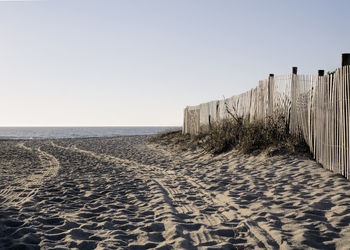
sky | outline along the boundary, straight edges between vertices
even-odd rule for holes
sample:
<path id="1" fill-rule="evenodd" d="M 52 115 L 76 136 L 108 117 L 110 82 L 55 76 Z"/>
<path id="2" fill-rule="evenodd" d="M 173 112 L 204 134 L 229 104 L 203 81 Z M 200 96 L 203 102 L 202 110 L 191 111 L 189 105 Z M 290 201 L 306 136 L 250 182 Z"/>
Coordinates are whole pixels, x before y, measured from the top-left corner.
<path id="1" fill-rule="evenodd" d="M 48 0 L 44 1 L 0 1 L 0 126 L 163 126 L 182 125 L 184 108 L 188 105 L 194 105 L 242 93 L 254 87 L 271 73 L 278 75 L 289 74 L 293 66 L 298 66 L 298 74 L 316 74 L 318 69 L 332 71 L 340 66 L 341 53 L 350 53 L 350 42 L 349 21 L 350 1 L 302 0 L 285 1 L 275 0 L 175 0 L 150 0 L 80 1 Z"/>

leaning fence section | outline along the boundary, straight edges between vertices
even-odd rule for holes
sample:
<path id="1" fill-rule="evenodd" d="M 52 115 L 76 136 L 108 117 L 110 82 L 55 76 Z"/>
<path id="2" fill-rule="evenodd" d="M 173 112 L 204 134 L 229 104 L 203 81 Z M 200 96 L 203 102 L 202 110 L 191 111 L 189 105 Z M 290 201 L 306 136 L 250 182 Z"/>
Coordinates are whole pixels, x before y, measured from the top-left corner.
<path id="1" fill-rule="evenodd" d="M 218 122 L 230 117 L 229 111 L 233 111 L 239 116 L 249 121 L 262 120 L 277 116 L 284 118 L 289 127 L 289 133 L 302 137 L 309 146 L 314 158 L 326 168 L 342 175 L 349 179 L 350 157 L 350 122 L 349 118 L 350 106 L 350 66 L 343 66 L 332 73 L 318 76 L 290 74 L 276 77 L 271 75 L 265 80 L 260 81 L 257 87 L 239 95 L 233 96 L 227 99 L 208 102 L 195 106 L 186 107 L 184 111 L 184 118 L 183 133 L 197 134 L 209 129 L 213 123 Z"/>

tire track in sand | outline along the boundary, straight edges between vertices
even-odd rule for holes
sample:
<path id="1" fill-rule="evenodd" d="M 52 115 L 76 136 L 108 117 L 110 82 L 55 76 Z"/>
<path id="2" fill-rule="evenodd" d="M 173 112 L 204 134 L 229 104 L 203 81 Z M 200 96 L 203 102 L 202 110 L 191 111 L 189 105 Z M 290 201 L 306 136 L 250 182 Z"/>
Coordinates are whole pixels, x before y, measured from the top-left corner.
<path id="1" fill-rule="evenodd" d="M 161 198 L 162 202 L 157 201 L 153 206 L 157 206 L 158 212 L 162 215 L 161 219 L 164 224 L 164 230 L 163 235 L 167 242 L 174 246 L 189 248 L 203 248 L 211 246 L 220 247 L 247 247 L 257 246 L 265 248 L 277 248 L 279 239 L 274 237 L 256 223 L 256 222 L 249 219 L 249 211 L 240 212 L 239 205 L 234 202 L 231 197 L 211 191 L 207 192 L 207 186 L 198 179 L 192 176 L 178 175 L 177 171 L 167 169 L 162 166 L 142 164 L 132 160 L 128 160 L 105 154 L 98 154 L 94 152 L 80 149 L 75 146 L 67 147 L 60 146 L 52 142 L 52 146 L 68 150 L 76 151 L 82 153 L 101 159 L 120 164 L 121 163 L 126 164 L 135 171 L 135 175 L 148 178 L 152 191 L 157 199 Z"/>
<path id="2" fill-rule="evenodd" d="M 257 222 L 251 218 L 253 211 L 247 207 L 243 208 L 230 196 L 226 194 L 230 192 L 218 192 L 214 190 L 210 190 L 209 186 L 196 176 L 192 174 L 186 175 L 184 174 L 179 176 L 191 186 L 191 190 L 195 190 L 197 197 L 199 193 L 203 194 L 203 198 L 208 205 L 210 211 L 212 207 L 214 211 L 218 210 L 217 216 L 221 216 L 221 220 L 224 225 L 232 225 L 235 229 L 236 239 L 231 242 L 246 243 L 247 242 L 251 247 L 256 246 L 267 249 L 275 249 L 282 245 L 286 248 L 292 248 L 292 244 L 283 239 L 284 237 L 276 232 L 273 234 L 268 233 L 273 231 L 268 225 Z M 175 165 L 183 163 L 184 159 L 172 154 L 165 150 L 160 148 L 155 149 L 154 147 L 149 146 L 152 150 L 160 152 L 170 158 L 172 158 L 172 162 L 175 162 Z M 249 242 L 245 241 L 249 238 Z"/>
<path id="3" fill-rule="evenodd" d="M 151 210 L 155 211 L 156 217 L 154 224 L 155 227 L 164 227 L 162 234 L 165 240 L 163 244 L 158 246 L 167 248 L 172 246 L 178 249 L 182 248 L 193 249 L 194 247 L 189 236 L 184 233 L 182 228 L 178 224 L 179 219 L 177 210 L 172 205 L 172 203 L 166 195 L 164 195 L 165 192 L 163 188 L 158 182 L 156 178 L 163 177 L 164 179 L 164 172 L 159 171 L 159 169 L 143 164 L 141 164 L 135 161 L 123 159 L 105 154 L 98 154 L 94 152 L 77 148 L 76 146 L 64 147 L 51 142 L 51 146 L 65 150 L 69 150 L 89 155 L 103 161 L 108 161 L 114 164 L 127 166 L 128 170 L 132 170 L 135 178 L 140 178 L 144 179 L 147 178 L 148 184 L 152 192 L 153 200 L 149 202 Z M 136 239 L 130 247 L 130 249 L 140 249 L 141 246 Z"/>
<path id="4" fill-rule="evenodd" d="M 13 185 L 1 190 L 0 194 L 3 199 L 3 203 L 9 206 L 24 207 L 31 204 L 30 200 L 37 192 L 42 183 L 46 178 L 50 178 L 56 175 L 59 169 L 60 165 L 55 157 L 41 150 L 41 147 L 33 148 L 25 146 L 24 142 L 19 142 L 16 146 L 23 149 L 30 151 L 34 151 L 38 156 L 40 160 L 41 164 L 40 172 L 39 169 L 35 171 L 30 175 L 26 178 L 20 180 Z"/>

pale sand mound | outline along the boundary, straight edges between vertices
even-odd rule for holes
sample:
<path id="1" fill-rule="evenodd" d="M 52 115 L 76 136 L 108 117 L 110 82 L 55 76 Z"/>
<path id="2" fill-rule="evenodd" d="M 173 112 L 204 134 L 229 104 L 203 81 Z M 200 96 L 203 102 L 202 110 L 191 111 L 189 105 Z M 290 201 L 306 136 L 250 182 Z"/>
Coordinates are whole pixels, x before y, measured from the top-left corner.
<path id="1" fill-rule="evenodd" d="M 350 182 L 322 168 L 311 160 L 285 156 L 265 157 L 242 156 L 232 152 L 215 157 L 185 152 L 179 153 L 145 143 L 146 137 L 129 137 L 55 140 L 51 141 L 0 141 L 0 248 L 22 247 L 52 249 L 56 248 L 101 249 L 145 249 L 149 248 L 170 249 L 232 249 L 236 248 L 303 249 L 307 248 L 326 249 L 347 249 L 350 245 Z"/>

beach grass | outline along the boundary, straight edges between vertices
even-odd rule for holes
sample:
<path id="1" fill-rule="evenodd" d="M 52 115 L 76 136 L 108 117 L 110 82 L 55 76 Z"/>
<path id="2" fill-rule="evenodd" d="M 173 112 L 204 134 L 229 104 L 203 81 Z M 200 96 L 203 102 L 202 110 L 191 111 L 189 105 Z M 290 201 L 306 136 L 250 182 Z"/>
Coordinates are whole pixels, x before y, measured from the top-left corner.
<path id="1" fill-rule="evenodd" d="M 270 117 L 264 121 L 259 120 L 252 122 L 247 121 L 240 118 L 236 119 L 232 118 L 226 119 L 219 122 L 212 123 L 209 129 L 202 129 L 200 133 L 196 135 L 182 134 L 181 130 L 162 133 L 149 138 L 149 142 L 164 145 L 173 145 L 182 150 L 189 150 L 202 149 L 206 152 L 214 154 L 219 154 L 234 149 L 246 154 L 256 154 L 266 150 L 271 155 L 279 153 L 296 153 L 309 154 L 309 148 L 302 137 L 289 134 L 289 124 L 286 123 L 283 116 L 275 118 Z"/>

